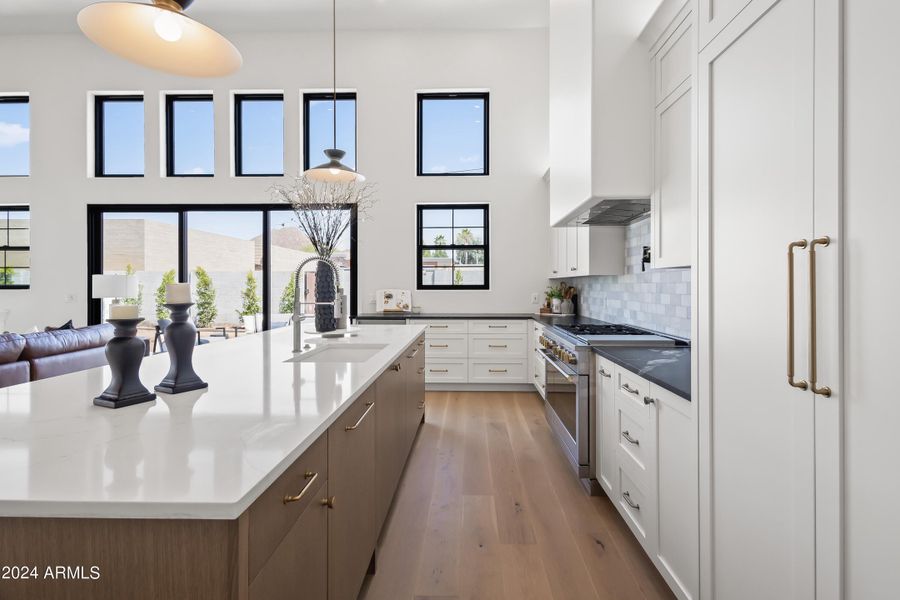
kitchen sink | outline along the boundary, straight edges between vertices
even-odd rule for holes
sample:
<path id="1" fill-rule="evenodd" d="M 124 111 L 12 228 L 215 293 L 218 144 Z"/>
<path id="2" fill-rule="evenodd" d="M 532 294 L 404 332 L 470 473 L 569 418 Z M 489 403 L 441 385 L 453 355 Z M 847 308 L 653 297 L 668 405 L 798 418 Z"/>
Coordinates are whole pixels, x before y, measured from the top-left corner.
<path id="1" fill-rule="evenodd" d="M 286 361 L 287 362 L 345 363 L 359 363 L 368 361 L 388 345 L 386 344 L 354 343 L 321 346 L 296 355 Z"/>

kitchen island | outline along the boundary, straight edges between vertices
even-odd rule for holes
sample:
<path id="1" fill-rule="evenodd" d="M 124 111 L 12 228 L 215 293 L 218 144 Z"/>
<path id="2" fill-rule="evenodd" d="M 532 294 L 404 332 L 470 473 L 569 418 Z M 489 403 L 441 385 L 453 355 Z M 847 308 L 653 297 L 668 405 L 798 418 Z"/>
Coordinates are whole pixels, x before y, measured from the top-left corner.
<path id="1" fill-rule="evenodd" d="M 362 326 L 357 338 L 324 342 L 309 337 L 314 348 L 293 361 L 289 328 L 199 347 L 193 360 L 198 374 L 209 383 L 209 389 L 172 396 L 160 394 L 155 402 L 114 410 L 93 406 L 91 399 L 109 383 L 109 369 L 104 367 L 0 390 L 0 566 L 18 566 L 14 579 L 0 579 L 0 598 L 85 598 L 210 599 L 290 597 L 293 589 L 306 598 L 343 598 L 355 598 L 373 556 L 375 544 L 424 412 L 422 325 Z M 140 375 L 149 388 L 169 369 L 167 355 L 146 358 Z"/>

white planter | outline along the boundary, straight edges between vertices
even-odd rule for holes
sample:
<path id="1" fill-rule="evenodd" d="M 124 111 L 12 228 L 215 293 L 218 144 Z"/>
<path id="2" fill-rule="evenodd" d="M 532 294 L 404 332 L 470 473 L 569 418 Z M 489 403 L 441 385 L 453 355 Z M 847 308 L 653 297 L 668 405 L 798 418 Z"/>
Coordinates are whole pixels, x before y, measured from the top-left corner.
<path id="1" fill-rule="evenodd" d="M 242 323 L 247 333 L 255 333 L 261 331 L 262 327 L 262 314 L 248 315 L 241 316 Z"/>

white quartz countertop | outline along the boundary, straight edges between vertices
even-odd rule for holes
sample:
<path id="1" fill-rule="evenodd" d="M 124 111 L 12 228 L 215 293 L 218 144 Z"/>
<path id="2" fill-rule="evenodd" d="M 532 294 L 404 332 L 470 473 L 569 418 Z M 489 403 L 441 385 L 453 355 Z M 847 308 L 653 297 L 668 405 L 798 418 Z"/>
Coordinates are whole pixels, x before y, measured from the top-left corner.
<path id="1" fill-rule="evenodd" d="M 108 366 L 7 388 L 0 389 L 0 516 L 35 517 L 236 519 L 279 476 L 391 365 L 424 330 L 422 325 L 361 325 L 358 337 L 327 342 L 305 335 L 310 344 L 387 343 L 370 361 L 353 363 L 291 362 L 292 334 L 288 328 L 213 343 L 195 348 L 194 363 L 198 375 L 210 384 L 208 389 L 176 395 L 157 394 L 157 401 L 114 410 L 95 406 L 91 402 L 110 382 Z M 151 390 L 167 373 L 169 358 L 164 354 L 143 359 L 141 381 Z"/>

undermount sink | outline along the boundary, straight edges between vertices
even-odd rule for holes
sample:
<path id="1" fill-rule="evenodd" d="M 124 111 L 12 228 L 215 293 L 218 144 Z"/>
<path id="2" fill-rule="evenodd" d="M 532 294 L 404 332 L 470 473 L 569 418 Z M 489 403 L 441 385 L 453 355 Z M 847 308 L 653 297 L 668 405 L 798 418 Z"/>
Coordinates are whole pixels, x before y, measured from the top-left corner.
<path id="1" fill-rule="evenodd" d="M 386 344 L 348 343 L 322 346 L 306 351 L 290 358 L 285 362 L 310 362 L 333 363 L 359 363 L 368 361 L 388 345 Z"/>

